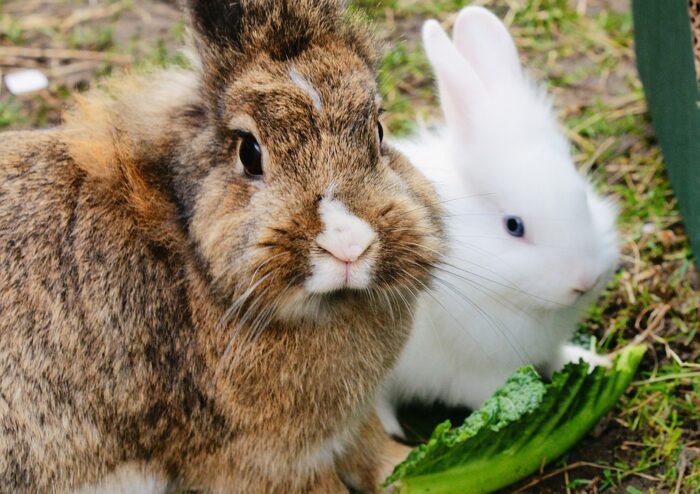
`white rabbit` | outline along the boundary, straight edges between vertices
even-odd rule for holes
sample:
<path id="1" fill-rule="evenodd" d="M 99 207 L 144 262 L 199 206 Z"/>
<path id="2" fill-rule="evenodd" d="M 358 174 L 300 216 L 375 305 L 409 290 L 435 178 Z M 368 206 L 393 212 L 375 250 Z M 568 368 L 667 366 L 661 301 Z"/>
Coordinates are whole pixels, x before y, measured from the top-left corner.
<path id="1" fill-rule="evenodd" d="M 575 168 L 568 143 L 555 119 L 546 93 L 524 75 L 514 42 L 499 18 L 481 7 L 467 7 L 457 16 L 453 43 L 436 21 L 427 21 L 423 30 L 424 46 L 437 78 L 446 125 L 435 131 L 424 130 L 412 139 L 395 143 L 438 188 L 448 214 L 449 256 L 436 277 L 432 293 L 421 295 L 411 339 L 379 397 L 378 410 L 387 431 L 399 436 L 403 433 L 395 415 L 395 406 L 404 400 L 440 401 L 453 406 L 478 407 L 522 365 L 533 364 L 547 375 L 580 357 L 595 365 L 610 365 L 607 358 L 570 344 L 580 317 L 609 282 L 617 266 L 619 254 L 615 204 L 599 196 Z"/>

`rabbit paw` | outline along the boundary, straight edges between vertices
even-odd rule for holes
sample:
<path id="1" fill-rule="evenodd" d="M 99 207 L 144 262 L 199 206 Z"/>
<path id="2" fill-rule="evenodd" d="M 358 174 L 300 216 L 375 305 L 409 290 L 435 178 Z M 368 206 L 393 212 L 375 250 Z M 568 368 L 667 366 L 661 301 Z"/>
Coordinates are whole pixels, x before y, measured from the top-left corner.
<path id="1" fill-rule="evenodd" d="M 559 353 L 558 362 L 554 369 L 560 369 L 569 363 L 577 363 L 582 360 L 588 363 L 591 367 L 591 371 L 596 367 L 612 368 L 612 358 L 607 355 L 602 355 L 595 352 L 573 344 L 567 344 L 562 347 Z"/>
<path id="2" fill-rule="evenodd" d="M 393 437 L 401 439 L 405 439 L 405 434 L 402 427 L 399 422 L 397 416 L 396 411 L 393 406 L 384 399 L 380 397 L 377 401 L 376 408 L 376 412 L 386 433 Z"/>

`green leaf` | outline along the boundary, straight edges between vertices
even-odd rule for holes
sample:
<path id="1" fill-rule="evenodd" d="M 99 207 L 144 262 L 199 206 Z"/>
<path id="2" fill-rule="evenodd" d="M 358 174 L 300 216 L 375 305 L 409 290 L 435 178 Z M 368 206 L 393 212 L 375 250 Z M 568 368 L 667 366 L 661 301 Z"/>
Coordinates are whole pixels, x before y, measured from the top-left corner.
<path id="1" fill-rule="evenodd" d="M 479 410 L 470 415 L 461 427 L 452 429 L 449 421 L 438 426 L 428 442 L 416 448 L 386 481 L 385 485 L 396 484 L 399 493 L 490 493 L 521 480 L 562 455 L 581 439 L 608 412 L 613 408 L 632 380 L 646 348 L 642 346 L 630 346 L 621 351 L 611 370 L 596 368 L 590 373 L 586 363 L 572 364 L 553 376 L 551 383 L 545 384 L 532 366 L 521 369 Z"/>

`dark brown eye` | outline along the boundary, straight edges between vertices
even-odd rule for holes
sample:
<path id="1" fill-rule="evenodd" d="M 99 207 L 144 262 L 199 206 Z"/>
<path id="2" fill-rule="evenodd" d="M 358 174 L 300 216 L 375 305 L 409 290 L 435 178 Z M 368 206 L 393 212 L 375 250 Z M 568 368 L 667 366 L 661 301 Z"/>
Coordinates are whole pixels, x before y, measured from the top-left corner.
<path id="1" fill-rule="evenodd" d="M 384 129 L 382 124 L 380 123 L 382 122 L 378 122 L 378 130 L 379 140 L 380 144 L 383 143 L 384 137 Z"/>
<path id="2" fill-rule="evenodd" d="M 262 154 L 260 145 L 252 134 L 246 133 L 241 136 L 241 141 L 239 147 L 239 157 L 244 167 L 246 174 L 252 177 L 259 177 L 263 175 L 262 158 Z"/>

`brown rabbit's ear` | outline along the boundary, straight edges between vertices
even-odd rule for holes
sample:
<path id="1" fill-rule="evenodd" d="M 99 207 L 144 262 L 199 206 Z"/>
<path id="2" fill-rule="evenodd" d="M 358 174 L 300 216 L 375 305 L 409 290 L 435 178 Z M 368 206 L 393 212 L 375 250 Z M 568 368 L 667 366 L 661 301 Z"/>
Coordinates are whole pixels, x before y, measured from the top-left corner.
<path id="1" fill-rule="evenodd" d="M 197 43 L 222 48 L 228 48 L 241 51 L 242 22 L 244 10 L 240 0 L 225 1 L 215 0 L 187 0 L 186 5 L 192 24 L 197 36 Z"/>
<path id="2" fill-rule="evenodd" d="M 242 44 L 244 9 L 240 0 L 223 1 L 219 0 L 186 0 L 185 4 L 194 33 L 194 42 L 202 60 L 207 80 L 211 77 L 218 80 L 221 70 L 225 71 L 227 66 L 232 66 L 237 58 L 242 54 Z"/>
<path id="3" fill-rule="evenodd" d="M 199 50 L 205 62 L 213 61 L 211 57 L 226 54 L 230 56 L 235 54 L 244 55 L 260 52 L 265 52 L 278 59 L 287 59 L 293 57 L 324 35 L 337 33 L 340 28 L 345 1 L 340 0 L 187 0 L 186 4 L 196 36 Z"/>
<path id="4" fill-rule="evenodd" d="M 313 46 L 321 46 L 335 44 L 344 45 L 361 57 L 373 68 L 376 61 L 376 49 L 373 38 L 359 16 L 347 13 L 344 0 L 185 0 L 199 53 L 203 63 L 203 76 L 204 88 L 214 101 L 223 84 L 245 70 L 249 61 L 261 54 L 267 54 L 272 60 L 281 61 L 292 60 Z"/>

